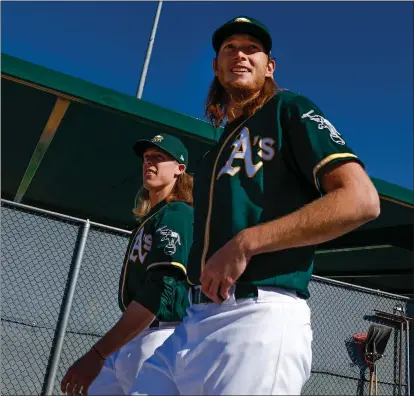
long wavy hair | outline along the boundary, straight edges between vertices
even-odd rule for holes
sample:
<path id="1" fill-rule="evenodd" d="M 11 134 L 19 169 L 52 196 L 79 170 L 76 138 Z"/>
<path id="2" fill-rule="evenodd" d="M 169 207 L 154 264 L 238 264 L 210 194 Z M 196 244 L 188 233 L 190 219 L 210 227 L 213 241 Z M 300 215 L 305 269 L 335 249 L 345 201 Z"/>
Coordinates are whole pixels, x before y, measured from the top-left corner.
<path id="1" fill-rule="evenodd" d="M 185 172 L 178 176 L 173 188 L 166 200 L 167 203 L 176 202 L 182 202 L 186 203 L 191 206 L 193 206 L 193 176 Z M 138 192 L 135 201 L 133 212 L 137 221 L 140 221 L 143 217 L 147 215 L 151 208 L 150 198 L 149 196 L 149 192 L 143 185 Z"/>
<path id="2" fill-rule="evenodd" d="M 220 127 L 231 111 L 228 107 L 232 94 L 227 91 L 218 80 L 217 76 L 215 76 L 211 84 L 205 103 L 205 117 L 216 127 Z M 272 77 L 265 77 L 265 82 L 258 95 L 253 96 L 244 100 L 242 90 L 238 95 L 238 101 L 242 103 L 243 115 L 248 116 L 252 115 L 259 109 L 280 90 L 280 89 Z M 269 63 L 271 60 L 270 55 L 268 59 Z M 247 91 L 244 95 L 248 95 Z"/>

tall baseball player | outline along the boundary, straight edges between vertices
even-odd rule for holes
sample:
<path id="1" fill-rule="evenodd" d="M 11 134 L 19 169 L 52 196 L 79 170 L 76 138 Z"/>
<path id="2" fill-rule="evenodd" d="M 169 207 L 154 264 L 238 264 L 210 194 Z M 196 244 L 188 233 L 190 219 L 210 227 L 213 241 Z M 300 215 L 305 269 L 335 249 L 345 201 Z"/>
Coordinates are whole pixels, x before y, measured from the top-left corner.
<path id="1" fill-rule="evenodd" d="M 344 234 L 379 216 L 379 197 L 362 164 L 333 125 L 316 105 L 302 95 L 279 89 L 272 78 L 276 63 L 271 59 L 272 39 L 265 25 L 249 17 L 237 17 L 222 26 L 213 35 L 213 45 L 216 55 L 213 64 L 215 77 L 208 95 L 206 114 L 216 126 L 226 122 L 224 131 L 215 147 L 205 156 L 195 177 L 194 196 L 195 220 L 193 245 L 189 256 L 188 277 L 191 284 L 191 305 L 182 324 L 176 328 L 173 335 L 146 361 L 131 391 L 132 394 L 167 395 L 187 394 L 200 395 L 299 395 L 310 374 L 312 357 L 311 345 L 312 339 L 308 284 L 312 274 L 315 246 Z"/>
<path id="2" fill-rule="evenodd" d="M 187 150 L 178 138 L 164 134 L 156 136 L 151 140 L 139 140 L 134 147 L 136 154 L 143 158 L 143 187 L 140 191 L 138 205 L 134 211 L 139 220 L 139 225 L 134 231 L 130 240 L 120 278 L 119 291 L 119 305 L 123 313 L 117 324 L 80 359 L 70 367 L 61 383 L 61 391 L 70 395 L 78 394 L 103 395 L 123 395 L 127 393 L 140 369 L 142 364 L 172 333 L 174 328 L 182 319 L 188 306 L 188 285 L 186 281 L 186 269 L 188 253 L 192 242 L 193 222 L 192 193 L 192 177 L 186 173 L 188 157 Z"/>

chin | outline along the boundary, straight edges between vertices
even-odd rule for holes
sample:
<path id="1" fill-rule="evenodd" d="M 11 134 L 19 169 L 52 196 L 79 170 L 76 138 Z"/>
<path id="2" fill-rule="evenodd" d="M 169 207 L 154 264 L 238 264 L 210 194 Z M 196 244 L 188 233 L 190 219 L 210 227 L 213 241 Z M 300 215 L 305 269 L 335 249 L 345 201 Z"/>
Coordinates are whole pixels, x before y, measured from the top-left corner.
<path id="1" fill-rule="evenodd" d="M 152 180 L 145 180 L 143 183 L 144 188 L 150 191 L 151 190 L 152 190 L 158 187 L 157 185 L 158 184 L 150 181 Z"/>
<path id="2" fill-rule="evenodd" d="M 247 80 L 237 79 L 238 80 L 233 80 L 228 82 L 224 85 L 226 89 L 232 90 L 236 90 L 248 92 L 249 92 L 255 89 L 255 84 L 251 81 Z"/>

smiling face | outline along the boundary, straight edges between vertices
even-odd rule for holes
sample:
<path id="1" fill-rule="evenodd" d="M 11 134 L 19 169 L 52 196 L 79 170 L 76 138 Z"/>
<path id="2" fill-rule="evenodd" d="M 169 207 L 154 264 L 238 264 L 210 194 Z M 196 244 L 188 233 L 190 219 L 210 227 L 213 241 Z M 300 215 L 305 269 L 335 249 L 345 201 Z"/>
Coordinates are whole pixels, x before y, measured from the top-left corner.
<path id="1" fill-rule="evenodd" d="M 186 168 L 184 164 L 180 164 L 164 151 L 154 148 L 149 148 L 144 152 L 143 159 L 143 182 L 144 188 L 150 191 L 159 191 L 174 184 L 178 176 L 184 172 Z"/>
<path id="2" fill-rule="evenodd" d="M 257 92 L 263 87 L 266 77 L 271 77 L 275 69 L 275 62 L 269 59 L 268 53 L 266 54 L 260 41 L 249 35 L 245 35 L 237 34 L 230 37 L 223 42 L 218 53 L 217 57 L 213 62 L 213 66 L 215 74 L 224 88 L 228 91 L 239 90 L 250 92 Z"/>

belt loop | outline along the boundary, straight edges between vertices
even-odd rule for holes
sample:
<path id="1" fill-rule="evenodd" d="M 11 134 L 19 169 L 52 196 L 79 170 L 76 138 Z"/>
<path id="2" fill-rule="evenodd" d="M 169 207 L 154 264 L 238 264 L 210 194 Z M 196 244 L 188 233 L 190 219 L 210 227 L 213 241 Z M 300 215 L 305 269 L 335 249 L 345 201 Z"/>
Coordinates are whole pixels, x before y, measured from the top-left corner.
<path id="1" fill-rule="evenodd" d="M 196 285 L 191 287 L 192 293 L 192 304 L 201 304 L 202 302 L 202 286 L 200 285 Z"/>
<path id="2" fill-rule="evenodd" d="M 200 302 L 201 286 L 195 285 L 197 286 L 193 286 L 190 288 L 191 296 L 191 304 L 199 304 Z"/>
<path id="3" fill-rule="evenodd" d="M 197 285 L 196 287 L 195 285 L 195 294 L 196 292 L 195 299 L 197 304 L 200 304 L 201 302 L 201 295 L 202 291 L 201 290 L 201 286 Z"/>
<path id="4" fill-rule="evenodd" d="M 192 299 L 192 287 L 190 287 L 188 291 L 188 297 L 189 303 L 191 306 L 193 302 Z"/>

